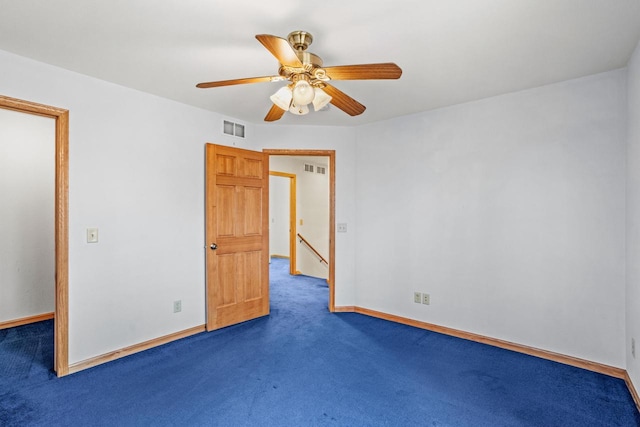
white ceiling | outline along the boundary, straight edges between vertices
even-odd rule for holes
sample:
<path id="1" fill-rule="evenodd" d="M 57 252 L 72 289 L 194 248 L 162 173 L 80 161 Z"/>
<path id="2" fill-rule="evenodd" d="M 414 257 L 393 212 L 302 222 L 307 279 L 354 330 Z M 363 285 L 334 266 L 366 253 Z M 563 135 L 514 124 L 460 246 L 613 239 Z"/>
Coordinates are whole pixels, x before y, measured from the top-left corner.
<path id="1" fill-rule="evenodd" d="M 358 125 L 624 67 L 640 37 L 640 0 L 326 0 L 319 2 L 272 0 L 103 0 L 0 0 L 0 49 L 139 90 L 218 112 L 227 117 L 260 124 L 271 105 L 268 97 L 284 84 L 275 82 L 199 90 L 194 84 L 201 82 L 278 74 L 278 61 L 253 37 L 257 34 L 274 34 L 285 38 L 293 30 L 306 30 L 315 37 L 309 51 L 321 56 L 326 66 L 395 61 L 404 71 L 400 80 L 376 81 L 337 81 L 332 84 L 368 107 L 361 116 L 351 117 L 336 108 L 303 116 L 285 115 L 278 124 Z"/>

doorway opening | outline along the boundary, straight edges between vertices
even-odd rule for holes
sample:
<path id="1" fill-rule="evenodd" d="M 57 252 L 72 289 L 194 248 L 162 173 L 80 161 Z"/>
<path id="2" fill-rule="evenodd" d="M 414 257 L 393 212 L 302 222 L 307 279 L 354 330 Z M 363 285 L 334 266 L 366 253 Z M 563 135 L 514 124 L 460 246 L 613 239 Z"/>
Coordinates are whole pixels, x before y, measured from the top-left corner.
<path id="1" fill-rule="evenodd" d="M 297 274 L 296 267 L 296 225 L 297 211 L 296 207 L 297 177 L 295 174 L 270 170 L 270 175 L 269 206 L 270 216 L 269 239 L 270 237 L 269 252 L 270 257 L 281 258 L 287 258 L 289 261 L 289 274 L 293 275 Z"/>
<path id="2" fill-rule="evenodd" d="M 328 158 L 328 171 L 323 171 L 329 175 L 328 183 L 329 191 L 328 197 L 329 201 L 328 218 L 328 273 L 327 282 L 329 286 L 329 297 L 328 306 L 330 313 L 335 311 L 335 150 L 307 150 L 285 149 L 265 149 L 262 151 L 271 157 L 276 156 L 286 156 L 320 158 Z M 298 237 L 296 230 L 297 220 L 294 215 L 294 223 L 290 230 L 290 240 L 293 239 L 291 246 L 291 254 L 295 254 Z M 298 273 L 294 271 L 295 265 L 291 266 L 292 274 Z"/>
<path id="3" fill-rule="evenodd" d="M 68 351 L 68 130 L 69 114 L 68 110 L 7 97 L 0 96 L 0 108 L 30 114 L 53 118 L 55 122 L 55 184 L 54 209 L 55 283 L 54 338 L 54 364 L 53 368 L 58 376 L 63 376 L 69 374 Z"/>

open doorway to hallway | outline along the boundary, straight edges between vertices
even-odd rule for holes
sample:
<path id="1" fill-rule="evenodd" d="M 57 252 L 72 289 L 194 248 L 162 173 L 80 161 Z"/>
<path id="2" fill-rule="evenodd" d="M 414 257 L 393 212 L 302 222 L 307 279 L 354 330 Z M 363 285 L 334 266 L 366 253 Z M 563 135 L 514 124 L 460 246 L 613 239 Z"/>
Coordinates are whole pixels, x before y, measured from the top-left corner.
<path id="1" fill-rule="evenodd" d="M 334 312 L 335 300 L 335 262 L 335 150 L 264 150 L 270 157 L 270 169 L 273 173 L 270 178 L 270 255 L 290 259 L 290 273 L 325 279 L 329 285 L 329 310 Z"/>

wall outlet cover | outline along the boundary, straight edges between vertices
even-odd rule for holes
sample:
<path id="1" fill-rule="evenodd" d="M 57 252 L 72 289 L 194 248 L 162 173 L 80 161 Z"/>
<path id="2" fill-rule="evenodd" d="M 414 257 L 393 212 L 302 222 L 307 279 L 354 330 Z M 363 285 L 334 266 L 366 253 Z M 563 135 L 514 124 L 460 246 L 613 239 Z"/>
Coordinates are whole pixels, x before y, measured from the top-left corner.
<path id="1" fill-rule="evenodd" d="M 430 303 L 430 295 L 426 293 L 423 293 L 422 296 L 422 303 L 426 305 L 429 305 Z"/>

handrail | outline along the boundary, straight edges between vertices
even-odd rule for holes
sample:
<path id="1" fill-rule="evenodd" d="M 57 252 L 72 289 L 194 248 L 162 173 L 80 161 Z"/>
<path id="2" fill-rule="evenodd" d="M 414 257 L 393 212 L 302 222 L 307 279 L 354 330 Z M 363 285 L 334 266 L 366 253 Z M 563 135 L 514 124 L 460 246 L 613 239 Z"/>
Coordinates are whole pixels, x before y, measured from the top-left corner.
<path id="1" fill-rule="evenodd" d="M 316 256 L 320 258 L 320 262 L 323 262 L 328 265 L 328 263 L 324 257 L 304 238 L 299 232 L 297 235 L 300 240 L 301 244 L 303 242 L 314 252 Z"/>

